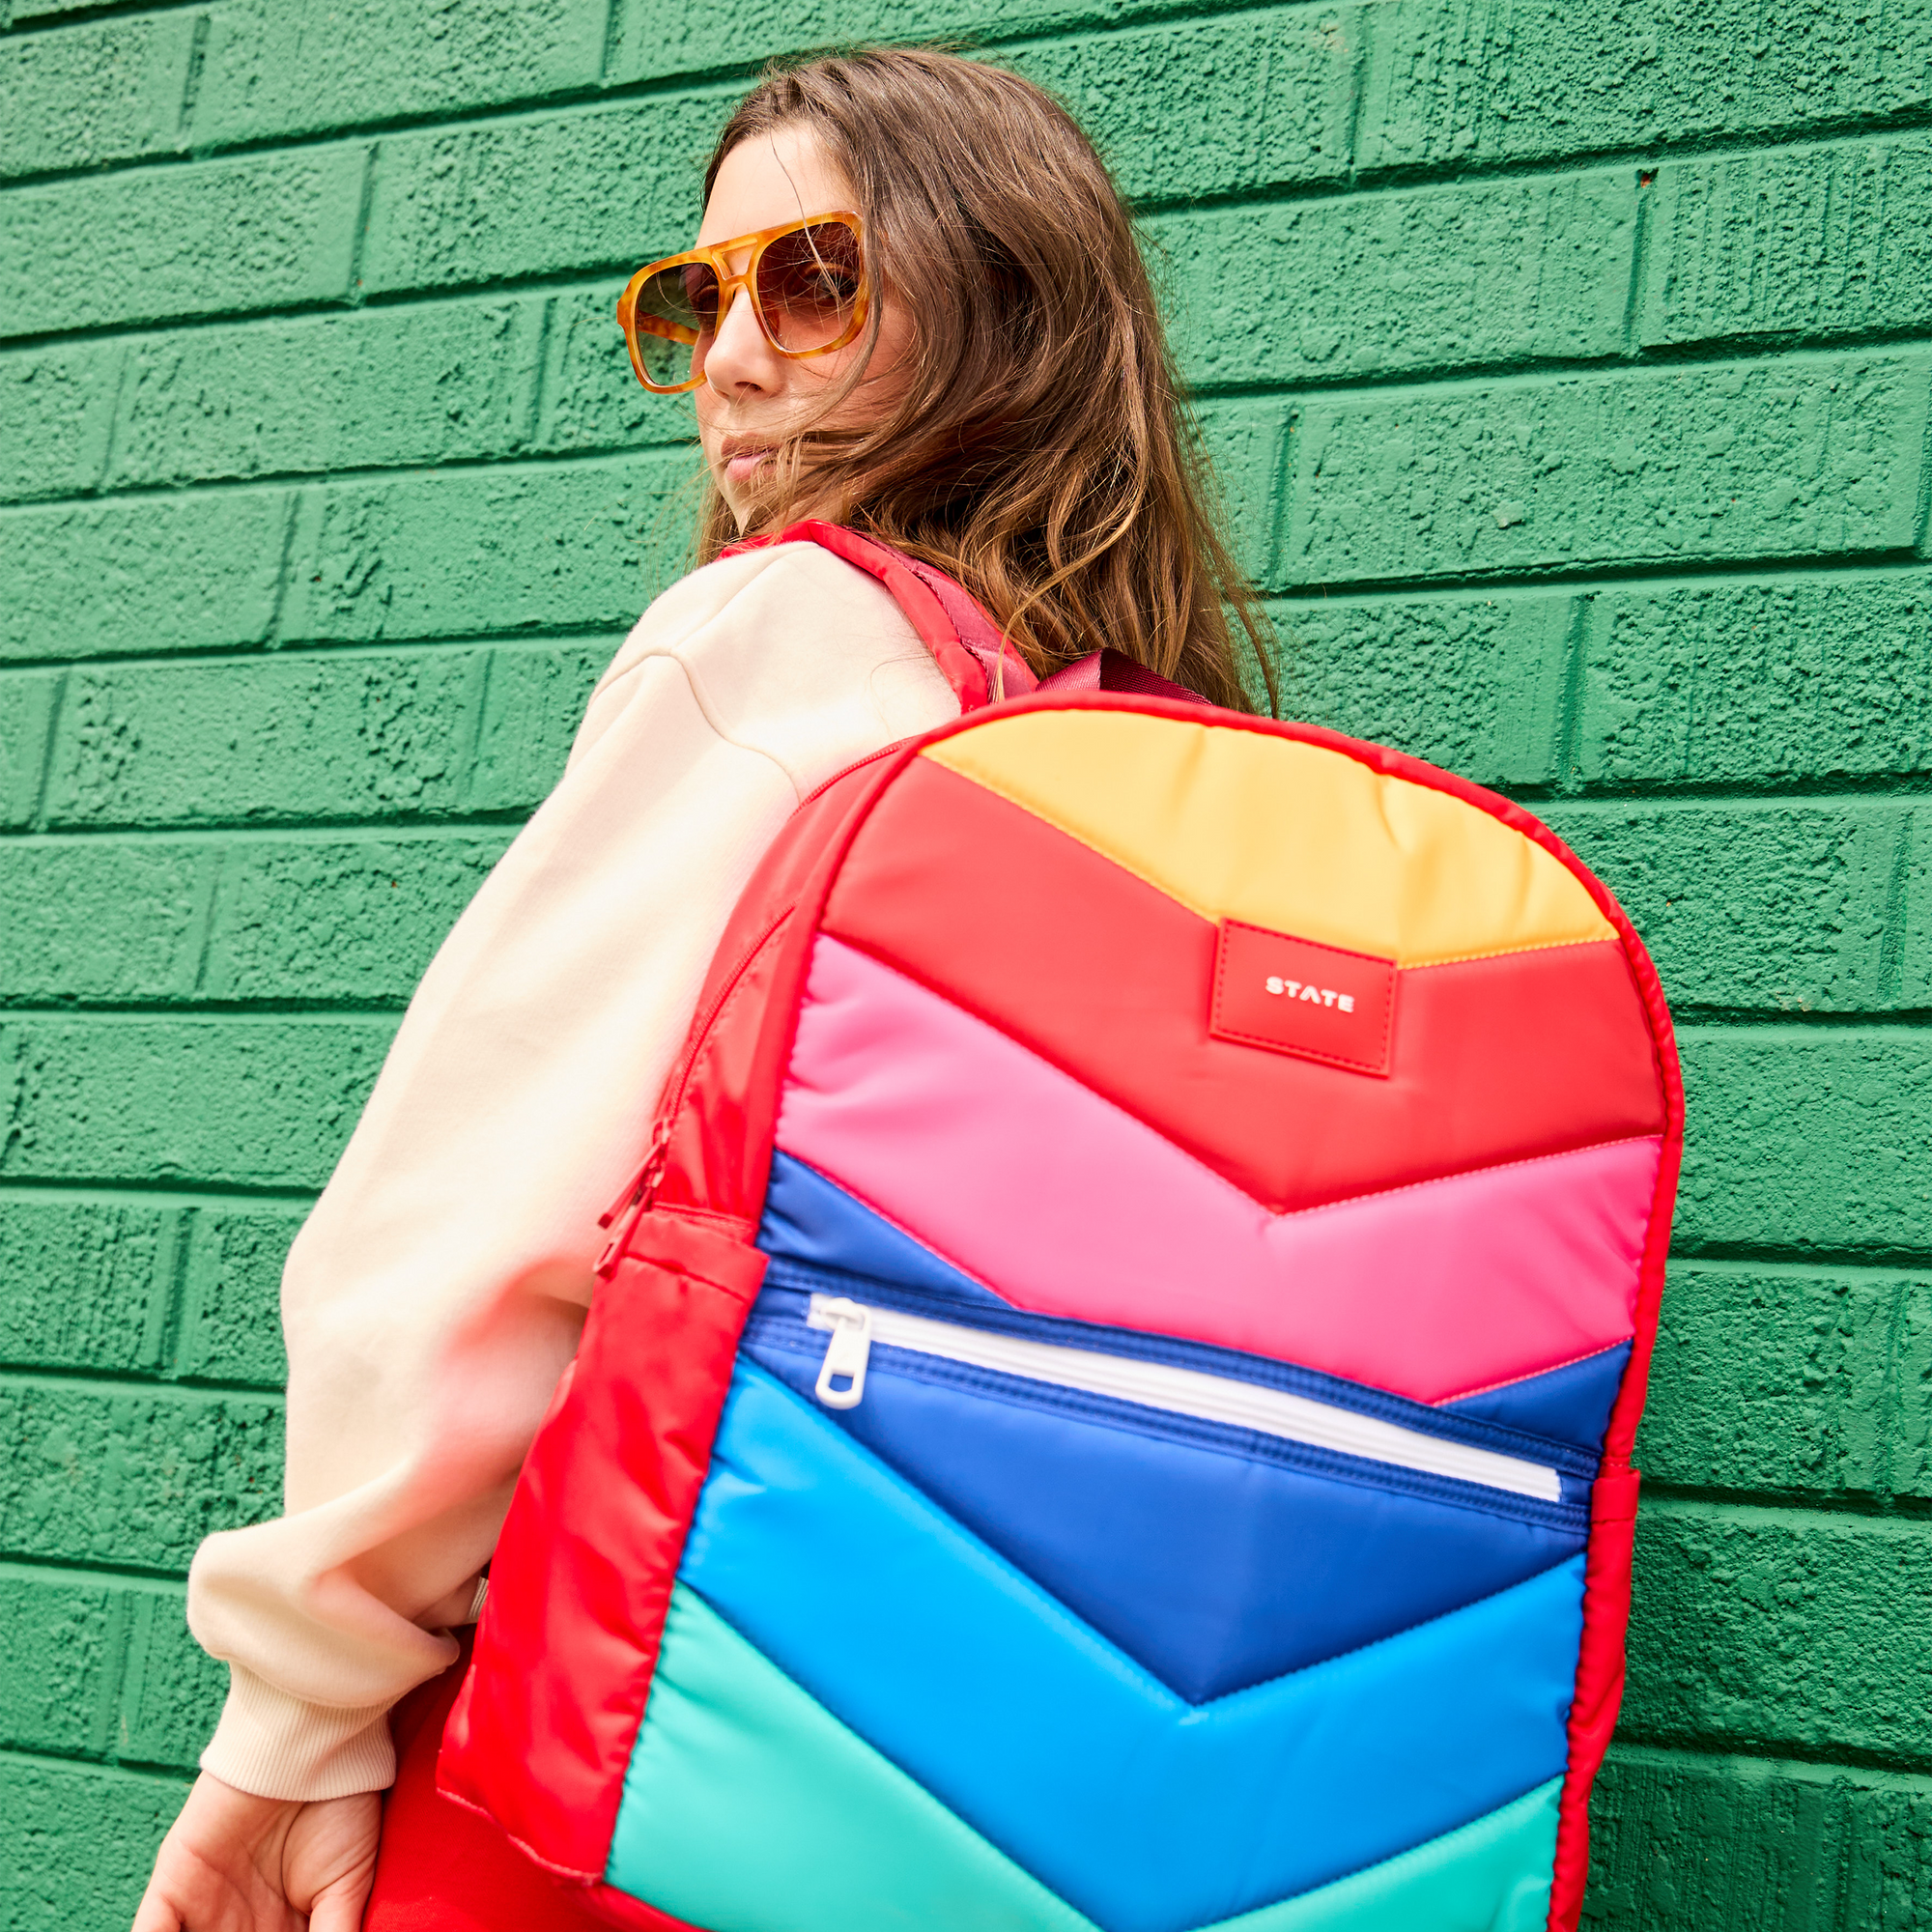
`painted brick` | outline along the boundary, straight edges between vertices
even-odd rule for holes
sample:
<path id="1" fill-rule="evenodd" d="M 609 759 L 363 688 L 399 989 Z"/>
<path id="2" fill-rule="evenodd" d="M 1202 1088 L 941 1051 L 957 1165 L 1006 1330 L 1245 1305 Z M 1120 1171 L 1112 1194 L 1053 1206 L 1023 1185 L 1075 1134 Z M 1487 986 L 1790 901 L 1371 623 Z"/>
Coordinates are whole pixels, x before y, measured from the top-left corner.
<path id="1" fill-rule="evenodd" d="M 568 750 L 594 685 L 614 656 L 622 639 L 614 637 L 587 644 L 554 649 L 500 650 L 495 653 L 469 803 L 472 810 L 526 811 L 542 801 L 562 775 Z"/>
<path id="2" fill-rule="evenodd" d="M 189 1779 L 105 1772 L 82 1766 L 0 1758 L 0 1896 L 8 1901 L 8 1932 L 113 1932 L 132 1921 L 157 1846 L 187 1794 Z"/>
<path id="3" fill-rule="evenodd" d="M 0 1003 L 165 1001 L 193 993 L 202 949 L 202 929 L 217 854 L 212 848 L 94 841 L 0 843 Z M 76 905 L 90 908 L 85 923 L 72 917 Z"/>
<path id="4" fill-rule="evenodd" d="M 553 299 L 546 347 L 542 413 L 536 436 L 540 447 L 561 451 L 696 441 L 695 414 L 689 398 L 659 397 L 644 390 L 632 372 L 613 315 L 614 295 L 621 284 L 613 280 L 605 286 L 560 291 Z"/>
<path id="5" fill-rule="evenodd" d="M 380 1067 L 393 1026 L 379 1019 L 247 1020 L 227 1019 L 0 1018 L 0 1179 L 134 1180 L 316 1189 L 325 1181 Z"/>
<path id="6" fill-rule="evenodd" d="M 111 1740 L 127 1615 L 125 1594 L 99 1584 L 76 1584 L 54 1577 L 31 1577 L 11 1569 L 0 1572 L 0 1748 L 70 1755 L 99 1755 Z"/>
<path id="7" fill-rule="evenodd" d="M 60 674 L 49 671 L 0 677 L 0 829 L 15 829 L 28 823 L 36 812 L 44 766 L 48 733 L 60 692 Z"/>
<path id="8" fill-rule="evenodd" d="M 1589 781 L 1653 784 L 1902 774 L 1927 769 L 1932 751 L 1932 575 L 1915 572 L 1665 585 L 1605 592 L 1597 599 L 1589 623 L 1579 750 L 1581 775 Z"/>
<path id="9" fill-rule="evenodd" d="M 376 840 L 324 840 L 239 845 L 228 856 L 202 990 L 211 999 L 403 1005 L 434 952 L 506 844 L 509 834 Z M 485 753 L 475 788 L 487 796 L 497 790 L 492 761 Z M 491 680 L 493 704 L 503 684 L 518 685 L 499 670 Z M 527 783 L 510 789 L 526 803 L 536 787 Z M 552 753 L 554 733 L 546 733 L 544 750 Z"/>
<path id="10" fill-rule="evenodd" d="M 480 650 L 365 654 L 339 660 L 308 654 L 198 664 L 138 664 L 74 671 L 56 737 L 48 797 L 49 822 L 68 827 L 266 822 L 445 813 L 460 808 L 488 657 Z"/>
<path id="11" fill-rule="evenodd" d="M 159 1366 L 181 1236 L 177 1209 L 137 1205 L 15 1195 L 0 1199 L 0 1362 L 15 1368 L 87 1370 L 124 1374 L 152 1373 Z"/>
<path id="12" fill-rule="evenodd" d="M 1391 372 L 1504 363 L 1531 358 L 1605 356 L 1621 351 L 1638 192 L 1634 172 L 1619 170 L 1442 189 L 1362 195 L 1161 218 L 1150 226 L 1172 285 L 1173 327 L 1184 373 L 1191 383 L 1319 383 Z"/>
<path id="13" fill-rule="evenodd" d="M 1572 599 L 1545 594 L 1506 594 L 1497 596 L 1380 600 L 1302 600 L 1270 606 L 1282 646 L 1283 713 L 1394 747 L 1492 785 L 1543 784 L 1554 779 L 1567 642 L 1575 609 Z"/>
<path id="14" fill-rule="evenodd" d="M 70 344 L 0 357 L 0 500 L 9 501 L 81 494 L 98 486 L 106 457 L 122 353 L 120 345 Z"/>
<path id="15" fill-rule="evenodd" d="M 607 0 L 483 0 L 455 11 L 433 0 L 242 0 L 212 11 L 206 67 L 192 121 L 195 142 L 223 144 L 458 110 L 593 85 L 597 81 L 605 35 Z"/>
<path id="16" fill-rule="evenodd" d="M 303 1210 L 278 1208 L 258 1209 L 209 1206 L 194 1210 L 183 1278 L 182 1315 L 173 1372 L 193 1380 L 278 1388 L 286 1381 L 287 1368 L 279 1313 L 279 1284 L 287 1250 L 304 1217 Z"/>
<path id="17" fill-rule="evenodd" d="M 1075 39 L 1038 42 L 998 57 L 1063 99 L 1093 137 L 1125 194 L 1135 200 L 1177 200 L 1225 192 L 1253 191 L 1336 180 L 1347 173 L 1352 70 L 1369 10 L 1353 7 L 1298 7 Z"/>
<path id="18" fill-rule="evenodd" d="M 689 544 L 688 505 L 695 497 L 696 459 L 682 453 L 586 465 L 553 465 L 334 486 L 304 492 L 294 543 L 280 636 L 287 640 L 366 641 L 536 629 L 629 627 L 660 587 L 683 570 Z"/>
<path id="19" fill-rule="evenodd" d="M 1221 400 L 1205 403 L 1196 412 L 1204 449 L 1212 467 L 1213 481 L 1226 511 L 1227 526 L 1236 561 L 1257 582 L 1266 579 L 1274 551 L 1276 511 L 1290 426 L 1290 406 L 1279 401 Z"/>
<path id="20" fill-rule="evenodd" d="M 86 177 L 0 195 L 0 337 L 328 300 L 347 296 L 366 156 L 359 147 L 328 145 L 281 155 Z"/>
<path id="21" fill-rule="evenodd" d="M 150 1591 L 130 1596 L 126 1667 L 110 1754 L 122 1762 L 192 1772 L 217 1719 L 227 1689 L 228 1669 L 202 1652 L 186 1629 L 184 1598 L 172 1592 Z"/>
<path id="22" fill-rule="evenodd" d="M 1932 1029 L 1766 1027 L 1743 1029 L 1688 1028 L 1680 1031 L 1688 1123 L 1686 1162 L 1675 1225 L 1676 1239 L 1687 1250 L 1712 1244 L 1858 1251 L 1876 1259 L 1932 1248 L 1932 1178 L 1924 1154 L 1932 1133 Z"/>
<path id="23" fill-rule="evenodd" d="M 1915 1767 L 1932 1761 L 1932 1540 L 1917 1520 L 1833 1517 L 1814 1512 L 1652 1502 L 1639 1518 L 1625 1731 L 1633 1737 L 1669 1741 L 1724 1738 L 1754 1747 L 1853 1749 Z"/>
<path id="24" fill-rule="evenodd" d="M 681 247 L 696 224 L 704 160 L 729 110 L 730 96 L 708 92 L 385 138 L 376 177 L 363 260 L 362 284 L 370 292 L 482 283 L 507 277 L 610 270 L 612 303 L 632 268 Z"/>
<path id="25" fill-rule="evenodd" d="M 1917 7 L 1876 11 L 1853 0 L 1673 0 L 1663 6 L 1630 0 L 1580 9 L 1560 0 L 1533 0 L 1501 11 L 1463 0 L 1397 0 L 1377 10 L 1378 37 L 1365 97 L 1359 160 L 1364 169 L 1443 165 L 1637 149 L 1711 136 L 1790 132 L 1920 109 L 1932 100 L 1932 20 Z"/>
<path id="26" fill-rule="evenodd" d="M 1838 333 L 1925 327 L 1932 319 L 1932 140 L 1921 134 L 1887 141 L 1704 159 L 1662 166 L 1657 172 L 1640 327 L 1646 347 L 1747 336 L 1827 337 Z"/>
<path id="27" fill-rule="evenodd" d="M 14 1558 L 114 1564 L 183 1573 L 202 1536 L 274 1515 L 280 1499 L 282 1416 L 279 1403 L 270 1398 L 146 1391 L 126 1385 L 108 1389 L 70 1381 L 38 1383 L 0 1378 L 0 1552 Z"/>
<path id="28" fill-rule="evenodd" d="M 1906 805 L 1780 801 L 1774 804 L 1632 804 L 1605 808 L 1548 806 L 1542 814 L 1616 894 L 1649 947 L 1672 1004 L 1772 1011 L 1872 1012 L 1916 1005 L 1899 987 L 1895 897 L 1917 813 Z"/>
<path id="29" fill-rule="evenodd" d="M 1917 1279 L 1901 1288 L 1892 1376 L 1892 1409 L 1887 1417 L 1888 1488 L 1894 1495 L 1924 1501 L 1932 1498 L 1932 1291 Z"/>
<path id="30" fill-rule="evenodd" d="M 1932 1779 L 1879 1771 L 1614 1747 L 1595 1789 L 1592 1810 L 1592 1861 L 1582 1924 L 1597 1932 L 1711 1932 L 1719 1926 L 1769 1932 L 1915 1932 L 1932 1878 L 1926 1852 L 1932 1833 Z"/>
<path id="31" fill-rule="evenodd" d="M 521 452 L 528 439 L 540 366 L 544 302 L 540 300 L 462 302 L 188 331 L 143 341 L 131 354 L 106 488 L 469 460 Z"/>
<path id="32" fill-rule="evenodd" d="M 1918 535 L 1917 491 L 1932 366 L 1920 357 L 1870 355 L 1545 379 L 1435 391 L 1313 397 L 1306 406 L 1293 484 L 1286 578 L 1295 584 L 1518 570 L 1887 552 L 1907 549 Z"/>
<path id="33" fill-rule="evenodd" d="M 0 45 L 0 99 L 8 101 L 8 114 L 0 123 L 0 178 L 84 167 L 172 151 L 181 145 L 183 104 L 193 50 L 197 16 L 186 12 L 111 20 L 97 26 L 29 37 Z"/>
<path id="34" fill-rule="evenodd" d="M 1746 1268 L 1678 1262 L 1670 1267 L 1637 1459 L 1649 1481 L 1702 1490 L 1867 1497 L 1887 1492 L 1889 1425 L 1894 1414 L 1892 1334 L 1903 1294 L 1925 1302 L 1928 1285 L 1863 1270 L 1818 1272 L 1796 1268 Z"/>
<path id="35" fill-rule="evenodd" d="M 287 492 L 242 489 L 196 496 L 156 497 L 23 509 L 0 514 L 0 661 L 182 651 L 260 643 L 273 625 L 293 505 Z"/>

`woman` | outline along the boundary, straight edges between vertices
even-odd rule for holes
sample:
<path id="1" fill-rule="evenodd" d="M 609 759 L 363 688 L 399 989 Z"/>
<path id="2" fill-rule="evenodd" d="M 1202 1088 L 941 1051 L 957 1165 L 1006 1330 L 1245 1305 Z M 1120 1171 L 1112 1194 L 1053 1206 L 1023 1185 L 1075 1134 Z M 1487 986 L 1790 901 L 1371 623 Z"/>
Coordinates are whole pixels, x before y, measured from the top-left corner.
<path id="1" fill-rule="evenodd" d="M 692 396 L 708 478 L 696 570 L 652 605 L 594 692 L 563 779 L 464 914 L 421 983 L 355 1137 L 289 1259 L 282 1300 L 291 1360 L 286 1516 L 206 1542 L 189 1579 L 194 1634 L 232 1667 L 231 1694 L 197 1784 L 160 1853 L 135 1932 L 355 1928 L 375 1877 L 371 1929 L 587 1924 L 577 1905 L 431 1788 L 440 1716 L 519 1463 L 575 1342 L 591 1289 L 597 1211 L 627 1173 L 734 897 L 789 810 L 830 775 L 886 744 L 956 715 L 952 694 L 883 587 L 812 544 L 723 551 L 807 514 L 853 525 L 957 577 L 1041 672 L 1105 642 L 1224 703 L 1244 703 L 1226 611 L 1237 611 L 1265 678 L 1260 619 L 1217 532 L 1130 221 L 1093 149 L 1058 105 L 1015 76 L 931 51 L 868 51 L 769 73 L 727 124 L 708 170 L 697 253 L 634 279 L 633 362 L 648 386 Z M 406 1753 L 378 1864 L 379 1797 L 396 1775 L 395 1738 Z"/>

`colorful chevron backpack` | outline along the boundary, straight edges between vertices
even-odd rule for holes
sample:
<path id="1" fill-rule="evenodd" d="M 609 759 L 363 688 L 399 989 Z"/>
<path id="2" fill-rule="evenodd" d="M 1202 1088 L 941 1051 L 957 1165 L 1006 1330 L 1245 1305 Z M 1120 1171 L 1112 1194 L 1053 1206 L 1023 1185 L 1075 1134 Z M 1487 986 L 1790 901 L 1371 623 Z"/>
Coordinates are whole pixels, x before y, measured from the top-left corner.
<path id="1" fill-rule="evenodd" d="M 842 774 L 799 810 L 743 895 L 613 1232 L 579 1354 L 532 1448 L 498 1547 L 470 1674 L 446 1729 L 439 1778 L 617 1925 L 730 1932 L 1518 1932 L 1577 1926 L 1587 1863 L 1587 1799 L 1620 1699 L 1637 1472 L 1630 1465 L 1663 1271 L 1683 1118 L 1669 1019 L 1653 967 L 1618 905 L 1552 834 L 1511 803 L 1389 749 L 1207 707 L 1127 667 L 989 705 L 1032 681 L 958 586 L 848 531 L 800 526 L 891 587 L 961 694 L 962 719 Z"/>

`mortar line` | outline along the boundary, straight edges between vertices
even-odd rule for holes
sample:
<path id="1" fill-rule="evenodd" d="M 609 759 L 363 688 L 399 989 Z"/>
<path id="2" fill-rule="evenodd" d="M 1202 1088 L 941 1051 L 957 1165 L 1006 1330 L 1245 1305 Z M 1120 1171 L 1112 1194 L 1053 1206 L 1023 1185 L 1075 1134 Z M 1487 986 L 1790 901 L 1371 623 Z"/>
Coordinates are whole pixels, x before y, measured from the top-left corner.
<path id="1" fill-rule="evenodd" d="M 1869 1771 L 1874 1782 L 1893 1783 L 1918 1794 L 1932 1797 L 1932 1773 L 1897 1770 L 1882 1765 L 1848 1767 L 1838 1759 L 1808 1757 L 1797 1752 L 1771 1750 L 1756 1752 L 1686 1744 L 1654 1744 L 1626 1741 L 1620 1737 L 1609 1747 L 1612 1759 L 1662 1769 L 1687 1760 L 1697 1764 L 1721 1763 L 1752 1768 L 1753 1773 L 1766 1766 L 1783 1767 L 1828 1783 L 1849 1767 Z"/>
<path id="2" fill-rule="evenodd" d="M 182 1208 L 170 1218 L 176 1230 L 159 1358 L 156 1373 L 171 1378 L 180 1369 L 179 1352 L 186 1320 L 187 1283 L 201 1208 L 197 1204 Z"/>
<path id="3" fill-rule="evenodd" d="M 147 1785 L 163 1785 L 185 1797 L 196 1775 L 192 1766 L 173 1770 L 142 1763 L 107 1763 L 81 1755 L 0 1746 L 0 1763 L 10 1763 L 42 1772 L 51 1767 L 112 1781 L 124 1781 Z"/>
<path id="4" fill-rule="evenodd" d="M 307 1209 L 319 1197 L 320 1185 L 305 1189 L 256 1187 L 231 1183 L 99 1179 L 22 1179 L 12 1177 L 0 1181 L 0 1201 L 27 1205 L 66 1201 L 81 1205 L 127 1207 L 137 1205 L 163 1208 L 184 1205 L 232 1205 L 237 1202 L 259 1207 L 289 1206 Z"/>
<path id="5" fill-rule="evenodd" d="M 122 1710 L 123 1692 L 128 1667 L 131 1592 L 115 1591 L 109 1599 L 105 1643 L 112 1661 L 109 1668 L 103 1671 L 97 1692 L 97 1706 L 89 1731 L 90 1755 L 103 1759 L 110 1753 Z"/>
<path id="6" fill-rule="evenodd" d="M 98 499 L 107 488 L 121 438 L 124 412 L 128 406 L 128 393 L 132 381 L 132 370 L 138 353 L 135 340 L 131 337 L 117 345 L 118 360 L 115 377 L 114 393 L 100 464 L 93 487 L 82 495 Z"/>
<path id="7" fill-rule="evenodd" d="M 244 1402 L 254 1407 L 281 1410 L 286 1399 L 280 1390 L 226 1386 L 203 1386 L 178 1380 L 99 1376 L 94 1373 L 64 1375 L 41 1369 L 8 1368 L 0 1371 L 0 1388 L 72 1393 L 76 1388 L 92 1386 L 124 1394 L 131 1387 L 138 1387 L 145 1396 L 184 1410 L 208 1408 L 233 1402 Z"/>
<path id="8" fill-rule="evenodd" d="M 530 386 L 530 393 L 523 440 L 527 446 L 538 444 L 548 388 L 550 346 L 558 298 L 551 294 L 542 300 L 535 352 L 535 366 Z"/>
<path id="9" fill-rule="evenodd" d="M 626 0 L 608 0 L 596 82 L 600 88 L 608 86 L 611 70 L 620 51 L 626 12 Z"/>
<path id="10" fill-rule="evenodd" d="M 188 133 L 197 104 L 203 78 L 207 45 L 210 37 L 211 15 L 205 11 L 198 14 L 193 27 L 188 60 L 178 115 L 177 133 L 185 138 Z"/>
<path id="11" fill-rule="evenodd" d="M 1641 306 L 1644 298 L 1649 269 L 1649 237 L 1655 194 L 1657 169 L 1638 167 L 1630 276 L 1622 324 L 1623 353 L 1628 359 L 1641 355 L 1639 335 Z"/>
<path id="12" fill-rule="evenodd" d="M 46 828 L 48 801 L 53 780 L 53 767 L 59 728 L 64 712 L 68 692 L 74 670 L 71 668 L 61 672 L 48 704 L 46 723 L 43 741 L 39 780 L 33 810 L 28 823 L 34 831 L 41 831 Z"/>
<path id="13" fill-rule="evenodd" d="M 363 264 L 383 141 L 379 138 L 370 142 L 366 152 L 352 244 L 345 299 L 351 307 L 360 306 L 362 299 Z"/>
<path id="14" fill-rule="evenodd" d="M 1588 636 L 1594 612 L 1595 596 L 1587 592 L 1572 599 L 1564 648 L 1564 673 L 1559 704 L 1555 787 L 1559 793 L 1576 792 L 1583 782 L 1581 767 L 1581 738 Z"/>
<path id="15" fill-rule="evenodd" d="M 281 644 L 286 603 L 291 582 L 295 539 L 305 491 L 300 487 L 288 490 L 281 550 L 278 561 L 274 593 L 266 637 L 260 641 L 263 650 L 279 651 Z"/>

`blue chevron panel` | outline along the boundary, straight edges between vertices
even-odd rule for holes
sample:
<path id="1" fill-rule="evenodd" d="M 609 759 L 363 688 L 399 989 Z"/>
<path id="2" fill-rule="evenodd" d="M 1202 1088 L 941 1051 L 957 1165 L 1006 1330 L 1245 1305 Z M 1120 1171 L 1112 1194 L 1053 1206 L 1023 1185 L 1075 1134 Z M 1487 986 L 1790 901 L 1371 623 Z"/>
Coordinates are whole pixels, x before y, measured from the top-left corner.
<path id="1" fill-rule="evenodd" d="M 808 1404 L 754 1365 L 741 1364 L 681 1575 L 781 1670 L 1001 1850 L 1109 1932 L 1185 1932 L 1312 1889 L 1452 1831 L 1560 1774 L 1581 1616 L 1581 1558 L 1389 1640 L 1203 1706 L 1189 1705 L 965 1530 Z"/>

